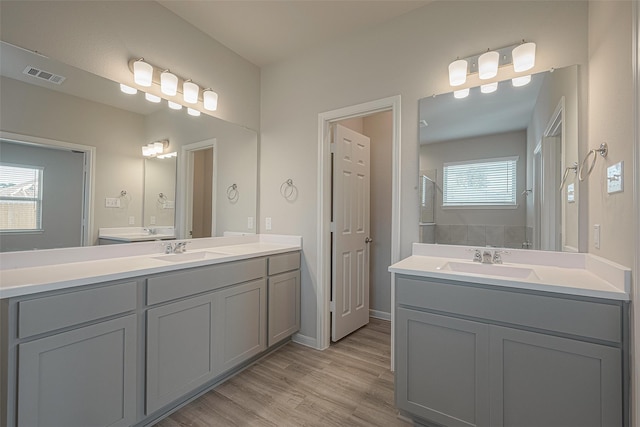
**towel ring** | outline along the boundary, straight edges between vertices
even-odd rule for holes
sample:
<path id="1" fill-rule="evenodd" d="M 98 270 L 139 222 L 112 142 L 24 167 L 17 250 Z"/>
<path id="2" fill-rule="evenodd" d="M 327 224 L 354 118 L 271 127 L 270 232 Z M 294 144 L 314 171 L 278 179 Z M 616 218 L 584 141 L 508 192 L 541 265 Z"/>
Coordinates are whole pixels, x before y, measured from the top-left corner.
<path id="1" fill-rule="evenodd" d="M 608 146 L 606 142 L 603 142 L 598 149 L 593 149 L 588 152 L 583 161 L 580 168 L 579 173 L 579 180 L 584 181 L 591 173 L 596 163 L 597 159 L 597 153 L 604 158 L 606 158 L 608 151 Z M 593 153 L 593 158 L 592 162 L 587 171 L 585 176 L 583 176 L 583 172 L 589 158 Z"/>
<path id="2" fill-rule="evenodd" d="M 292 179 L 288 179 L 280 185 L 280 192 L 283 197 L 288 200 L 294 200 L 297 194 L 297 189 L 294 184 Z"/>
<path id="3" fill-rule="evenodd" d="M 234 183 L 228 187 L 226 191 L 227 197 L 230 201 L 235 201 L 238 199 L 239 193 L 238 189 L 237 184 Z"/>
<path id="4" fill-rule="evenodd" d="M 561 182 L 559 189 L 561 192 L 564 186 L 564 185 L 569 173 L 572 169 L 575 174 L 579 173 L 578 172 L 578 166 L 577 162 L 574 162 L 573 166 L 570 166 L 566 167 Z"/>

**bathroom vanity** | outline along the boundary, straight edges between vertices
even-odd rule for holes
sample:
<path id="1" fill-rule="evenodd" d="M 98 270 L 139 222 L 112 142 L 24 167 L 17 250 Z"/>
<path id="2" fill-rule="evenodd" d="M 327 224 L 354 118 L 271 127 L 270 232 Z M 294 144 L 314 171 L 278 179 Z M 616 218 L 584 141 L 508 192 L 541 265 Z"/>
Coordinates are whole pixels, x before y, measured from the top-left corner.
<path id="1" fill-rule="evenodd" d="M 199 239 L 190 241 L 187 252 L 164 254 L 160 242 L 48 251 L 41 251 L 42 266 L 29 265 L 33 262 L 15 255 L 3 258 L 0 310 L 2 333 L 1 348 L 1 426 L 128 426 L 149 424 L 210 389 L 265 354 L 286 342 L 300 327 L 300 238 L 287 236 L 245 236 L 228 238 Z"/>
<path id="2" fill-rule="evenodd" d="M 629 298 L 630 270 L 587 254 L 549 254 L 544 252 L 511 250 L 503 256 L 504 264 L 473 262 L 473 248 L 415 244 L 412 256 L 390 267 L 395 277 L 395 304 L 394 308 L 396 403 L 400 410 L 422 425 L 453 426 L 628 426 L 629 400 Z"/>

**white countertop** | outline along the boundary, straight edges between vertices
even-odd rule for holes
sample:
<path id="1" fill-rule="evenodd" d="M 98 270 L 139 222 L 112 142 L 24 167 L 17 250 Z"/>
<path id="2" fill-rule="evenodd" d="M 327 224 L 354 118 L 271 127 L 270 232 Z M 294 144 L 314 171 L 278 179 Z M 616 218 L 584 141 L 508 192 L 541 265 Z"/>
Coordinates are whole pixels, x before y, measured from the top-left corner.
<path id="1" fill-rule="evenodd" d="M 303 247 L 300 236 L 255 235 L 250 236 L 227 237 L 183 240 L 188 242 L 186 255 L 206 252 L 206 258 L 196 259 L 187 259 L 178 262 L 168 261 L 173 255 L 165 255 L 162 243 L 156 242 L 33 251 L 0 254 L 0 299 L 103 282 L 174 271 L 182 269 L 209 265 L 299 250 Z"/>
<path id="2" fill-rule="evenodd" d="M 503 265 L 486 265 L 472 262 L 474 247 L 422 244 L 414 244 L 413 255 L 389 267 L 389 271 L 393 273 L 506 287 L 627 301 L 630 300 L 631 274 L 630 269 L 594 255 L 582 253 L 566 253 L 510 249 L 503 256 Z M 454 266 L 463 270 L 467 269 L 474 272 L 453 271 L 450 266 Z M 500 248 L 477 248 L 492 252 Z M 524 277 L 509 277 L 510 271 Z"/>

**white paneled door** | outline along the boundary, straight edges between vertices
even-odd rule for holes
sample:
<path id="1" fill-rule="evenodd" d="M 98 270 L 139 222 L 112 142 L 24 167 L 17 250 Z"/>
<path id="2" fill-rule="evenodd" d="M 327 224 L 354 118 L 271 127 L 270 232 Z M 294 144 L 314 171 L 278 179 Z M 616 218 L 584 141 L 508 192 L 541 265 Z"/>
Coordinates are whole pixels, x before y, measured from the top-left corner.
<path id="1" fill-rule="evenodd" d="M 369 245 L 371 241 L 370 230 L 370 139 L 340 125 L 335 125 L 333 129 L 333 139 L 332 150 L 333 154 L 332 265 L 332 341 L 336 341 L 367 324 L 369 319 Z"/>

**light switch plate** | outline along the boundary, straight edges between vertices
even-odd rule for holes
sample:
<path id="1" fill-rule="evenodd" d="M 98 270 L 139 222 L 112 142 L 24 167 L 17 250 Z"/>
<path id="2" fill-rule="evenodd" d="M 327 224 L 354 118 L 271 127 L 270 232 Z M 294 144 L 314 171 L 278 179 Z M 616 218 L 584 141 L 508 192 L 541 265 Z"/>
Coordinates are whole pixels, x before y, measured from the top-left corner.
<path id="1" fill-rule="evenodd" d="M 623 191 L 623 162 L 621 161 L 607 168 L 607 191 L 609 194 Z"/>
<path id="2" fill-rule="evenodd" d="M 135 223 L 135 217 L 133 216 L 129 216 L 129 222 L 128 220 L 129 225 L 134 225 Z"/>
<path id="3" fill-rule="evenodd" d="M 105 207 L 110 208 L 120 208 L 120 199 L 118 198 L 105 198 Z"/>
<path id="4" fill-rule="evenodd" d="M 596 249 L 599 249 L 600 247 L 600 225 L 598 224 L 594 224 L 594 245 Z"/>
<path id="5" fill-rule="evenodd" d="M 567 202 L 570 203 L 575 203 L 575 185 L 576 184 L 572 183 L 568 185 L 567 186 L 567 192 L 566 190 L 567 198 Z"/>
<path id="6" fill-rule="evenodd" d="M 266 217 L 265 220 L 265 228 L 267 231 L 272 229 L 272 218 L 270 217 Z"/>

